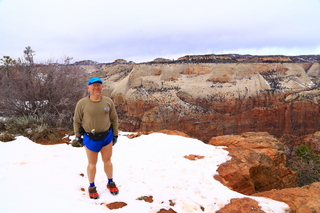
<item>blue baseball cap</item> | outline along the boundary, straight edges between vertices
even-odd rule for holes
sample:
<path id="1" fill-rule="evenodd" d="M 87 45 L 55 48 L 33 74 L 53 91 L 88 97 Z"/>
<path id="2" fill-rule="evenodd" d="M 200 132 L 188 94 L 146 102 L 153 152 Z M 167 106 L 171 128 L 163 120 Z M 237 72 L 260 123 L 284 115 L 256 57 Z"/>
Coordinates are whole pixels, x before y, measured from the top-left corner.
<path id="1" fill-rule="evenodd" d="M 103 83 L 101 79 L 97 77 L 93 77 L 88 80 L 88 85 L 90 85 L 94 83 L 98 83 L 102 84 Z"/>

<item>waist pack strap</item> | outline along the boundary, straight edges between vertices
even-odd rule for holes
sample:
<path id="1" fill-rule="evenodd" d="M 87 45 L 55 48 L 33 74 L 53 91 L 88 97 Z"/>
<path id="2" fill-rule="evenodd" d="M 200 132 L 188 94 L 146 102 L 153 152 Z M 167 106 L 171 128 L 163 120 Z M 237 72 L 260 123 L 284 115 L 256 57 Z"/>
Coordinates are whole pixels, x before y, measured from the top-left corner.
<path id="1" fill-rule="evenodd" d="M 110 131 L 110 129 L 104 132 L 96 133 L 89 133 L 87 132 L 85 133 L 91 140 L 98 141 L 102 140 L 107 137 Z"/>

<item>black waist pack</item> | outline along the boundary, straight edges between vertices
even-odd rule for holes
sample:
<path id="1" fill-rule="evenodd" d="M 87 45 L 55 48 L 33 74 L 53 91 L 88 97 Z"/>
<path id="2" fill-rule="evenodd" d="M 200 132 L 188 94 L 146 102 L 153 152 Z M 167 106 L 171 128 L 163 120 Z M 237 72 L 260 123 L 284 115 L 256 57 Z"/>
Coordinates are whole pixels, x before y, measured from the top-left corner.
<path id="1" fill-rule="evenodd" d="M 110 131 L 110 129 L 104 132 L 96 133 L 90 133 L 86 132 L 86 134 L 91 140 L 98 141 L 102 140 L 107 137 Z"/>

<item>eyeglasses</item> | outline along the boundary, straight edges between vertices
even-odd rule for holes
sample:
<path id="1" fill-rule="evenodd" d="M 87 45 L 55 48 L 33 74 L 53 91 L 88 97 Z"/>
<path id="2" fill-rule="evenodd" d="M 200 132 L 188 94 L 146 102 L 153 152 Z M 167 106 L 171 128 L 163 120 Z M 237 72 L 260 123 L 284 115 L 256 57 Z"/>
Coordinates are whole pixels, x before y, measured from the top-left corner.
<path id="1" fill-rule="evenodd" d="M 96 87 L 102 87 L 102 84 L 98 83 L 94 84 L 89 85 L 91 86 Z"/>

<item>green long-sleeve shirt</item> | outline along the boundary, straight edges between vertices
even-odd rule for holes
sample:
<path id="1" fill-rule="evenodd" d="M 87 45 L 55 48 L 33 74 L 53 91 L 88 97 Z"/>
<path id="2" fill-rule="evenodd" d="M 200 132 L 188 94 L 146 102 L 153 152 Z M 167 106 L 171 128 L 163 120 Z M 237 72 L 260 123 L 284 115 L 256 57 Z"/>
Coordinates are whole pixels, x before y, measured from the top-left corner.
<path id="1" fill-rule="evenodd" d="M 91 132 L 92 128 L 97 132 L 103 132 L 109 129 L 112 124 L 113 133 L 116 137 L 118 134 L 118 118 L 113 101 L 108 97 L 102 96 L 100 101 L 94 102 L 88 97 L 83 98 L 79 100 L 76 106 L 74 116 L 74 122 L 73 124 L 76 137 L 80 137 L 79 129 L 81 125 L 86 132 Z"/>

